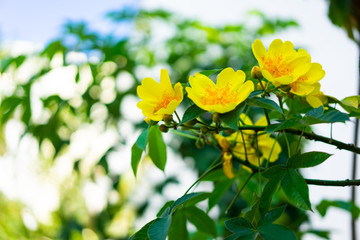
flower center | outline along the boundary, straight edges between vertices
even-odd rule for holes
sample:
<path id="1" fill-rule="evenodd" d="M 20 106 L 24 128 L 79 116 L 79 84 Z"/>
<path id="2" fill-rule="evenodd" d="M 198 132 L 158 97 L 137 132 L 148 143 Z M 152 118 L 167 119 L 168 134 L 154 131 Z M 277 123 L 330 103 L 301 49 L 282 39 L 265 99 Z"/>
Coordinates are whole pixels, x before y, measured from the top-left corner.
<path id="1" fill-rule="evenodd" d="M 177 99 L 173 96 L 174 95 L 168 92 L 164 92 L 162 97 L 161 100 L 162 101 L 159 101 L 157 105 L 154 109 L 154 112 L 156 112 L 161 109 L 163 108 L 166 109 L 168 105 L 172 100 Z"/>
<path id="2" fill-rule="evenodd" d="M 293 66 L 289 63 L 284 60 L 282 56 L 277 56 L 272 58 L 268 57 L 262 57 L 262 61 L 264 65 L 264 69 L 265 69 L 275 78 L 281 77 L 282 76 L 286 76 L 290 75 L 293 71 Z"/>
<path id="3" fill-rule="evenodd" d="M 222 88 L 215 86 L 211 86 L 206 89 L 205 90 L 205 94 L 201 99 L 202 104 L 207 105 L 215 105 L 220 104 L 225 105 L 231 103 L 236 102 L 238 98 L 238 91 L 231 91 L 230 89 L 231 85 L 232 84 L 228 83 L 223 87 Z"/>

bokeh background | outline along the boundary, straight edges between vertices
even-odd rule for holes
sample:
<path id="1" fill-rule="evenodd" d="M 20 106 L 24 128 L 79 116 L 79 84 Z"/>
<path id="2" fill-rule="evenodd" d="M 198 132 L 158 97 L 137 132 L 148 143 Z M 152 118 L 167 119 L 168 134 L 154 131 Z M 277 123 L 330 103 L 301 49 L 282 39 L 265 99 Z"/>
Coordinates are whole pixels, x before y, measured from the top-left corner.
<path id="1" fill-rule="evenodd" d="M 186 82 L 189 75 L 201 70 L 222 68 L 228 66 L 248 72 L 255 63 L 250 44 L 258 37 L 267 45 L 275 38 L 292 41 L 296 47 L 306 48 L 312 57 L 312 61 L 321 63 L 327 75 L 321 82 L 323 92 L 339 99 L 356 94 L 358 78 L 358 47 L 341 28 L 334 26 L 328 18 L 329 1 L 292 0 L 214 1 L 167 1 L 163 0 L 89 1 L 0 0 L 0 168 L 0 239 L 126 239 L 148 221 L 155 218 L 156 213 L 166 201 L 178 198 L 197 178 L 198 174 L 205 170 L 215 153 L 210 150 L 204 154 L 194 149 L 193 143 L 168 134 L 164 136 L 168 144 L 168 163 L 164 174 L 144 156 L 136 180 L 130 168 L 130 149 L 145 124 L 140 110 L 136 108 L 136 85 L 145 77 L 159 78 L 160 68 L 168 68 L 172 81 Z M 351 178 L 351 154 L 319 143 L 309 142 L 304 149 L 325 151 L 336 154 L 320 166 L 303 172 L 306 177 L 337 180 Z M 350 217 L 348 212 L 332 207 L 324 218 L 315 210 L 293 226 L 302 229 L 331 230 L 331 239 L 350 239 Z M 324 199 L 349 201 L 351 188 L 309 186 L 312 204 L 317 205 Z M 352 121 L 345 124 L 334 124 L 332 136 L 336 139 L 351 143 L 354 125 Z M 313 128 L 318 133 L 330 137 L 330 126 Z M 209 213 L 214 217 L 220 217 L 224 209 L 219 205 Z M 204 181 L 196 190 L 212 190 L 212 183 Z M 307 233 L 302 239 L 323 239 L 315 234 Z"/>

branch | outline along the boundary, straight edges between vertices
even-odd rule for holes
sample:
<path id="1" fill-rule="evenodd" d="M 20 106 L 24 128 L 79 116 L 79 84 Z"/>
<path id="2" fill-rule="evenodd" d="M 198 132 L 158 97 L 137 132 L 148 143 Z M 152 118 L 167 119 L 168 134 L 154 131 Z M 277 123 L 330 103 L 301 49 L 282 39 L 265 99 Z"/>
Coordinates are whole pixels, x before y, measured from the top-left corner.
<path id="1" fill-rule="evenodd" d="M 340 186 L 344 187 L 345 186 L 360 186 L 360 179 L 350 180 L 349 179 L 343 180 L 326 180 L 310 179 L 306 179 L 304 180 L 308 183 L 307 184 L 325 186 Z"/>
<path id="2" fill-rule="evenodd" d="M 345 186 L 360 186 L 360 179 L 350 180 L 349 179 L 343 180 L 330 180 L 310 179 L 305 179 L 306 183 L 310 185 L 329 186 L 340 186 L 344 187 Z M 266 170 L 264 167 L 259 168 L 247 162 L 235 157 L 233 157 L 233 161 L 234 160 L 245 166 L 246 166 L 251 169 L 254 173 L 257 172 L 262 172 Z"/>
<path id="3" fill-rule="evenodd" d="M 289 128 L 290 129 L 286 129 L 277 131 L 277 132 L 284 131 L 291 134 L 296 135 L 303 135 L 306 139 L 323 142 L 324 143 L 335 146 L 339 149 L 342 149 L 350 151 L 354 153 L 360 154 L 360 148 L 355 146 L 354 144 L 350 144 L 344 143 L 340 141 L 325 137 L 314 133 L 304 132 L 304 134 L 302 130 L 293 129 Z M 240 125 L 239 130 L 249 130 L 260 131 L 264 131 L 267 126 L 241 126 Z M 230 128 L 223 128 L 225 127 L 218 129 L 221 130 L 230 130 Z"/>

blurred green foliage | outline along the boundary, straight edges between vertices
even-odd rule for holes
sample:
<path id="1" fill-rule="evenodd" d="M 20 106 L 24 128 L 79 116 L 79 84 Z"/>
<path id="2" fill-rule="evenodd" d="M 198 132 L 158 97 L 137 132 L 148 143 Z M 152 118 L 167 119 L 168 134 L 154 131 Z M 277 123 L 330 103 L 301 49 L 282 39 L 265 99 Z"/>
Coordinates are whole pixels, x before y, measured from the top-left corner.
<path id="1" fill-rule="evenodd" d="M 21 123 L 20 138 L 30 137 L 36 139 L 38 149 L 38 157 L 45 171 L 49 171 L 59 159 L 68 153 L 72 146 L 74 137 L 81 128 L 100 126 L 102 132 L 115 129 L 118 139 L 98 155 L 94 155 L 95 161 L 88 172 L 82 166 L 87 159 L 80 158 L 71 163 L 71 175 L 59 185 L 59 208 L 52 213 L 51 221 L 46 224 L 37 220 L 37 227 L 31 230 L 24 223 L 24 218 L 21 214 L 26 208 L 23 204 L 1 197 L 0 239 L 126 239 L 140 228 L 134 224 L 146 216 L 151 195 L 145 196 L 136 204 L 132 204 L 132 194 L 136 185 L 131 172 L 118 174 L 110 170 L 108 159 L 110 155 L 116 153 L 118 149 L 129 144 L 121 129 L 123 125 L 129 123 L 137 128 L 142 128 L 146 126 L 144 121 L 134 122 L 124 113 L 123 100 L 127 97 L 136 95 L 136 87 L 146 73 L 153 69 L 166 68 L 170 71 L 172 81 L 187 82 L 188 76 L 195 72 L 230 67 L 244 70 L 249 77 L 250 70 L 256 63 L 250 48 L 253 40 L 297 25 L 293 20 L 271 19 L 256 11 L 250 12 L 247 19 L 254 19 L 259 23 L 255 26 L 249 26 L 245 23 L 219 26 L 210 26 L 197 20 L 189 19 L 161 10 L 147 11 L 128 9 L 107 13 L 107 17 L 120 27 L 124 24 L 130 25 L 133 30 L 120 39 L 113 34 L 104 35 L 91 30 L 85 22 L 67 22 L 59 38 L 49 43 L 42 52 L 14 56 L 8 49 L 0 49 L 0 72 L 13 80 L 12 88 L 2 95 L 0 110 L 0 140 L 2 146 L 6 146 L 8 138 L 6 132 L 10 122 Z M 225 236 L 230 234 L 224 227 L 224 219 L 237 216 L 253 200 L 252 194 L 257 187 L 256 179 L 250 181 L 228 214 L 224 212 L 236 193 L 237 186 L 247 178 L 245 170 L 243 181 L 230 180 L 215 172 L 204 181 L 214 181 L 214 194 L 209 203 L 210 207 L 219 206 L 218 235 Z M 43 94 L 37 100 L 34 86 L 59 69 L 75 69 L 73 82 L 78 89 L 74 95 L 69 97 L 58 94 Z M 194 170 L 200 175 L 219 154 L 218 150 L 209 147 L 199 152 L 194 145 L 194 141 L 179 139 L 180 144 L 173 144 L 173 148 L 179 148 L 182 158 L 191 157 L 202 161 L 194 161 Z M 96 183 L 103 177 L 111 181 L 111 188 L 107 191 L 106 204 L 100 211 L 93 213 L 87 207 L 83 192 L 84 183 Z M 309 220 L 304 212 L 290 206 L 286 209 L 287 217 L 279 220 L 300 235 L 299 231 L 301 224 Z M 161 195 L 167 184 L 177 184 L 179 179 L 175 176 L 171 176 L 151 188 Z M 189 239 L 210 239 L 204 232 L 192 231 Z M 284 196 L 280 192 L 273 201 L 276 206 L 283 203 Z M 295 149 L 297 138 L 289 135 L 291 147 Z M 279 163 L 286 161 L 287 151 L 284 147 Z M 249 115 L 254 116 L 263 109 L 255 107 Z M 2 154 L 11 156 L 7 147 L 1 147 Z M 202 210 L 190 206 L 188 211 L 198 211 L 202 217 Z M 179 224 L 185 216 L 175 214 Z M 192 218 L 191 222 L 195 225 L 200 224 L 198 219 Z M 211 221 L 207 219 L 211 223 L 210 236 L 215 234 Z M 122 158 L 118 161 L 126 161 L 130 167 L 130 159 Z M 30 209 L 28 213 L 36 219 L 36 214 Z M 117 196 L 116 200 L 109 201 L 111 194 Z M 284 139 L 280 136 L 279 141 L 284 146 Z M 46 114 L 36 117 L 39 111 Z M 310 229 L 311 233 L 322 232 Z"/>

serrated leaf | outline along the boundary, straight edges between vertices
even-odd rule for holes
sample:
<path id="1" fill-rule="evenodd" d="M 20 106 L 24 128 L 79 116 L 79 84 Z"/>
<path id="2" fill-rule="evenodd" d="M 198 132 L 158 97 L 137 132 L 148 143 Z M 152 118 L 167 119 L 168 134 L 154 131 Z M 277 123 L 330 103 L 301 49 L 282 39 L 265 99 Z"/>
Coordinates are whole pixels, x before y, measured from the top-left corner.
<path id="1" fill-rule="evenodd" d="M 185 213 L 185 214 L 187 218 L 198 230 L 208 234 L 216 238 L 217 236 L 216 224 L 215 223 L 205 212 L 198 208 L 194 206 L 186 208 Z"/>
<path id="2" fill-rule="evenodd" d="M 306 210 L 311 210 L 311 204 L 309 198 L 309 191 L 308 186 L 305 181 L 304 179 L 296 169 L 288 169 L 283 177 L 281 181 L 281 186 L 290 203 L 296 207 L 299 208 Z"/>
<path id="3" fill-rule="evenodd" d="M 302 154 L 298 154 L 293 156 L 288 159 L 287 166 L 291 168 L 304 168 L 313 167 L 318 165 L 322 163 L 329 158 L 332 154 L 330 154 L 323 152 L 317 152 L 313 151 L 315 152 L 307 152 Z"/>
<path id="4" fill-rule="evenodd" d="M 154 164 L 161 170 L 164 171 L 164 170 L 166 163 L 166 146 L 163 140 L 161 132 L 159 129 L 158 125 L 153 125 L 155 126 L 151 126 L 149 131 L 148 138 L 148 142 L 149 156 Z"/>
<path id="5" fill-rule="evenodd" d="M 280 183 L 280 181 L 282 177 L 285 173 L 285 171 L 281 173 L 283 174 L 278 174 L 269 179 L 269 180 L 265 186 L 261 196 L 259 207 L 259 211 L 262 217 L 263 216 L 267 213 L 267 212 L 270 207 L 272 199 L 273 196 Z"/>
<path id="6" fill-rule="evenodd" d="M 204 113 L 206 112 L 206 111 L 200 108 L 196 105 L 194 104 L 185 110 L 181 123 L 184 123 L 192 120 L 198 117 Z"/>
<path id="7" fill-rule="evenodd" d="M 168 240 L 187 240 L 189 239 L 188 232 L 186 224 L 186 219 L 185 215 L 183 211 L 176 211 L 173 216 L 171 222 L 170 228 L 168 234 Z"/>
<path id="8" fill-rule="evenodd" d="M 287 206 L 283 206 L 272 210 L 264 215 L 260 220 L 258 224 L 258 227 L 260 227 L 267 224 L 271 224 L 281 216 L 284 211 L 286 207 Z"/>
<path id="9" fill-rule="evenodd" d="M 158 218 L 150 225 L 147 235 L 148 233 L 149 240 L 165 240 L 168 233 L 169 228 L 171 223 L 171 216 L 169 215 L 166 217 Z"/>
<path id="10" fill-rule="evenodd" d="M 258 98 L 254 97 L 255 98 L 248 98 L 246 101 L 247 104 L 249 105 L 256 106 L 267 109 L 276 111 L 280 113 L 283 113 L 281 109 L 278 104 L 273 101 L 269 99 L 262 98 Z"/>
<path id="11" fill-rule="evenodd" d="M 238 129 L 238 125 L 239 118 L 245 106 L 245 105 L 244 101 L 243 103 L 239 104 L 235 109 L 229 112 L 224 114 L 220 114 L 220 120 L 228 126 L 233 129 L 236 130 Z"/>
<path id="12" fill-rule="evenodd" d="M 241 217 L 236 217 L 238 218 L 233 218 L 226 221 L 225 222 L 225 227 L 230 231 L 234 233 L 236 233 L 243 232 L 245 236 L 246 235 L 255 230 L 254 226 L 247 220 L 246 219 Z"/>
<path id="13" fill-rule="evenodd" d="M 215 69 L 213 70 L 207 70 L 199 72 L 199 73 L 208 77 L 222 70 L 223 69 Z"/>
<path id="14" fill-rule="evenodd" d="M 283 226 L 275 224 L 266 224 L 268 225 L 264 225 L 257 229 L 263 239 L 266 240 L 296 240 L 296 237 L 294 233 L 290 230 Z"/>
<path id="15" fill-rule="evenodd" d="M 129 240 L 148 240 L 149 238 L 147 234 L 148 232 L 149 227 L 154 223 L 156 219 L 153 220 L 149 222 L 145 225 L 142 228 L 129 238 Z"/>

